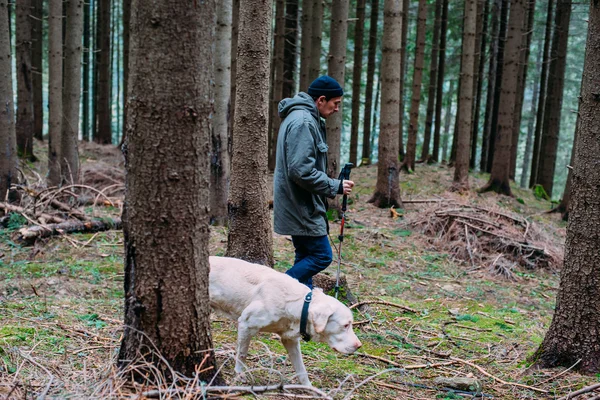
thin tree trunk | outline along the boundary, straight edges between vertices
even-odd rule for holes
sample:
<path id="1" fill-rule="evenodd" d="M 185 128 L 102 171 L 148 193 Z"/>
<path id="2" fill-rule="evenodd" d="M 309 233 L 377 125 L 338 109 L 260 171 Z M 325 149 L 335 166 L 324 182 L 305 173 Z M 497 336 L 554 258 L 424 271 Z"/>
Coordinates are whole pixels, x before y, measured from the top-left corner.
<path id="1" fill-rule="evenodd" d="M 228 203 L 229 217 L 229 230 L 227 256 L 238 258 L 268 266 L 273 266 L 272 224 L 269 208 L 269 196 L 267 182 L 268 168 L 267 152 L 268 144 L 269 72 L 271 37 L 270 33 L 272 17 L 271 2 L 263 2 L 259 0 L 241 0 L 240 4 L 237 70 L 236 107 L 233 134 L 234 150 L 231 161 L 232 172 Z"/>
<path id="2" fill-rule="evenodd" d="M 435 10 L 432 45 L 431 53 L 428 98 L 425 127 L 424 138 L 421 156 L 421 160 L 425 162 L 429 162 L 430 153 L 431 131 L 432 133 L 434 109 L 437 86 L 437 77 L 439 44 L 439 40 L 441 25 L 442 0 L 436 0 L 435 5 Z"/>
<path id="3" fill-rule="evenodd" d="M 534 127 L 536 111 L 537 107 L 541 107 L 538 101 L 539 93 L 541 84 L 539 80 L 535 80 L 533 90 L 530 113 L 529 112 L 526 144 L 523 159 L 522 170 L 520 182 L 520 186 L 524 188 L 526 187 L 529 168 L 532 155 L 533 139 Z M 543 45 L 541 42 L 539 46 L 539 54 L 537 58 L 536 77 L 540 77 L 541 66 L 543 62 Z"/>
<path id="4" fill-rule="evenodd" d="M 275 34 L 274 43 L 273 66 L 272 70 L 273 76 L 270 111 L 271 111 L 270 122 L 269 149 L 268 167 L 271 172 L 275 170 L 276 150 L 276 146 L 279 128 L 281 121 L 278 111 L 278 105 L 283 96 L 284 51 L 285 29 L 285 0 L 276 0 Z"/>
<path id="5" fill-rule="evenodd" d="M 36 158 L 33 153 L 33 133 L 34 127 L 33 104 L 32 70 L 31 59 L 32 45 L 31 30 L 31 0 L 19 0 L 15 7 L 16 11 L 16 41 L 15 45 L 16 53 L 17 87 L 16 139 L 18 152 L 21 157 L 28 159 L 33 162 Z"/>
<path id="6" fill-rule="evenodd" d="M 43 12 L 43 0 L 33 0 L 32 17 L 32 73 L 33 95 L 33 111 L 34 115 L 33 134 L 36 139 L 43 140 L 43 90 L 42 69 L 43 47 L 43 34 L 42 30 Z"/>
<path id="7" fill-rule="evenodd" d="M 521 33 L 525 18 L 525 0 L 512 0 L 510 7 L 510 13 L 505 52 L 503 59 L 503 77 L 500 94 L 498 116 L 498 130 L 496 136 L 494 156 L 490 179 L 486 185 L 481 189 L 482 192 L 492 190 L 498 193 L 512 196 L 509 177 L 510 167 L 510 156 L 514 115 L 517 93 L 519 63 L 521 59 L 520 50 L 523 40 Z"/>
<path id="8" fill-rule="evenodd" d="M 374 147 L 375 139 L 378 138 L 377 126 L 378 124 L 377 115 L 379 115 L 379 110 L 381 87 L 381 78 L 379 73 L 377 73 L 378 78 L 377 83 L 375 94 L 375 98 L 373 108 L 373 123 L 371 129 L 372 134 L 370 141 L 371 146 L 372 150 Z M 380 67 L 377 69 L 380 70 Z"/>
<path id="9" fill-rule="evenodd" d="M 471 136 L 471 152 L 469 164 L 469 168 L 475 169 L 476 165 L 477 144 L 478 142 L 481 101 L 481 97 L 485 59 L 486 38 L 487 30 L 487 23 L 489 7 L 489 0 L 480 0 L 482 4 L 477 5 L 479 10 L 477 22 L 476 51 L 480 52 L 476 54 L 474 71 L 475 75 L 474 93 L 473 114 L 473 120 Z"/>
<path id="10" fill-rule="evenodd" d="M 0 102 L 3 106 L 0 109 L 0 201 L 5 201 L 11 184 L 16 183 L 17 172 L 16 135 L 15 126 L 14 103 L 12 77 L 12 65 L 9 26 L 9 12 L 7 0 L 2 0 L 0 3 Z"/>
<path id="11" fill-rule="evenodd" d="M 500 26 L 500 13 L 502 0 L 492 0 L 492 10 L 490 18 L 492 19 L 490 34 L 490 53 L 487 80 L 486 104 L 485 108 L 482 141 L 480 165 L 479 169 L 483 172 L 488 171 L 487 165 L 490 152 L 490 135 L 492 127 L 492 116 L 495 105 L 495 84 L 497 68 L 499 28 Z"/>
<path id="12" fill-rule="evenodd" d="M 400 167 L 398 159 L 398 143 L 397 136 L 399 120 L 398 112 L 400 90 L 399 84 L 402 71 L 401 58 L 402 18 L 402 0 L 384 0 L 384 29 L 382 43 L 382 58 L 381 71 L 382 89 L 381 112 L 378 155 L 377 179 L 375 191 L 369 202 L 380 208 L 397 207 L 401 204 L 399 185 L 399 173 Z"/>
<path id="13" fill-rule="evenodd" d="M 539 104 L 537 109 L 531 167 L 529 186 L 531 189 L 538 181 L 538 170 L 540 154 L 543 121 L 545 112 L 546 94 L 548 83 L 548 72 L 550 61 L 550 49 L 552 28 L 553 0 L 548 0 L 543 51 L 542 66 L 540 81 L 540 87 Z"/>
<path id="14" fill-rule="evenodd" d="M 465 2 L 464 17 L 464 23 L 462 45 L 461 78 L 461 82 L 459 87 L 460 95 L 460 104 L 457 117 L 459 123 L 454 177 L 452 186 L 452 190 L 460 192 L 464 192 L 469 190 L 468 174 L 469 168 L 470 149 L 472 129 L 473 94 L 476 40 L 478 11 L 477 13 L 477 4 L 478 0 L 468 0 Z"/>
<path id="15" fill-rule="evenodd" d="M 284 53 L 284 77 L 282 98 L 292 97 L 295 91 L 295 78 L 294 78 L 296 67 L 296 47 L 298 32 L 298 0 L 286 0 L 286 25 Z"/>
<path id="16" fill-rule="evenodd" d="M 402 32 L 401 55 L 401 62 L 402 68 L 400 80 L 399 116 L 399 128 L 398 132 L 399 146 L 399 157 L 402 162 L 405 154 L 404 147 L 404 127 L 405 105 L 405 95 L 406 89 L 405 85 L 407 72 L 407 57 L 408 53 L 407 49 L 408 35 L 410 0 L 403 0 L 402 13 Z"/>
<path id="17" fill-rule="evenodd" d="M 80 96 L 81 88 L 81 66 L 82 44 L 81 39 L 83 31 L 83 9 L 85 5 L 83 0 L 68 0 L 67 5 L 67 37 L 65 41 L 65 53 L 64 68 L 65 74 L 63 94 L 63 110 L 64 116 L 62 125 L 61 146 L 61 167 L 62 183 L 75 184 L 79 182 L 79 173 L 80 167 L 78 149 Z"/>
<path id="18" fill-rule="evenodd" d="M 462 78 L 462 74 L 459 74 L 458 79 L 458 88 L 456 96 L 457 102 L 456 100 L 457 106 L 456 105 L 457 112 L 455 117 L 454 126 L 450 156 L 448 166 L 453 167 L 456 158 L 456 154 L 457 146 L 460 117 L 459 113 L 461 100 L 461 92 L 460 90 Z M 464 35 L 464 20 L 462 25 L 461 23 L 461 39 Z M 460 66 L 459 71 L 462 71 L 462 45 L 461 47 Z"/>
<path id="19" fill-rule="evenodd" d="M 90 120 L 91 124 L 91 141 L 97 141 L 98 132 L 97 127 L 97 105 L 98 83 L 98 73 L 99 51 L 99 29 L 98 16 L 99 6 L 98 2 L 101 0 L 90 0 L 90 8 L 92 16 L 92 25 L 91 30 L 93 33 L 92 69 L 91 73 L 92 75 L 91 90 Z"/>
<path id="20" fill-rule="evenodd" d="M 123 71 L 123 110 L 122 133 L 121 145 L 124 142 L 127 130 L 127 106 L 128 92 L 129 70 L 130 37 L 131 4 L 131 0 L 122 0 L 122 19 L 123 29 L 122 33 Z"/>
<path id="21" fill-rule="evenodd" d="M 111 83 L 110 79 L 111 73 L 110 56 L 111 28 L 110 30 L 111 12 L 111 6 L 112 0 L 98 0 L 98 14 L 99 36 L 98 40 L 99 46 L 99 52 L 97 92 L 98 97 L 96 106 L 97 130 L 96 142 L 102 144 L 112 144 L 112 124 L 111 101 Z"/>
<path id="22" fill-rule="evenodd" d="M 441 30 L 439 46 L 439 55 L 437 80 L 436 93 L 435 121 L 434 128 L 433 150 L 431 160 L 432 161 L 440 161 L 439 153 L 441 126 L 442 125 L 441 116 L 443 97 L 443 92 L 445 69 L 446 47 L 447 26 L 448 20 L 448 4 L 449 0 L 442 0 Z"/>
<path id="23" fill-rule="evenodd" d="M 528 0 L 529 4 L 527 12 L 527 22 L 523 27 L 522 34 L 525 38 L 521 51 L 521 57 L 517 91 L 517 95 L 515 107 L 515 114 L 513 122 L 513 130 L 511 152 L 511 160 L 509 176 L 511 180 L 515 180 L 518 146 L 521 127 L 522 112 L 528 69 L 530 50 L 530 46 L 532 37 L 535 9 L 535 0 Z"/>
<path id="24" fill-rule="evenodd" d="M 571 154 L 566 183 L 562 198 L 559 204 L 556 208 L 556 211 L 561 213 L 561 217 L 563 221 L 568 221 L 571 198 L 573 176 L 573 172 L 574 166 L 576 162 L 577 136 L 580 129 L 580 122 L 581 120 L 579 111 L 577 115 L 576 126 L 571 153 Z"/>
<path id="25" fill-rule="evenodd" d="M 591 1 L 590 6 L 587 41 L 580 100 L 579 115 L 580 121 L 578 125 L 572 186 L 571 200 L 565 247 L 564 265 L 561 271 L 561 277 L 553 319 L 544 340 L 534 356 L 537 364 L 543 367 L 571 366 L 576 364 L 576 369 L 589 375 L 600 373 L 600 289 L 600 218 L 600 197 L 597 192 L 600 185 L 600 142 L 598 138 L 598 128 L 600 124 L 600 103 L 599 99 L 600 87 L 598 77 L 600 73 L 600 2 Z"/>
<path id="26" fill-rule="evenodd" d="M 375 59 L 377 47 L 377 28 L 379 12 L 379 0 L 371 0 L 371 7 L 368 56 L 367 69 L 367 77 L 365 93 L 365 105 L 363 133 L 362 163 L 368 166 L 371 162 L 372 156 L 371 136 L 372 138 L 372 125 L 373 86 L 375 70 Z"/>
<path id="27" fill-rule="evenodd" d="M 233 122 L 235 118 L 235 108 L 237 84 L 237 57 L 238 49 L 239 27 L 240 0 L 233 0 L 232 11 L 232 38 L 231 47 L 231 71 L 230 90 L 231 88 L 230 97 L 230 121 Z M 229 135 L 230 139 L 230 153 L 231 153 L 233 134 L 233 123 L 231 123 Z"/>
<path id="28" fill-rule="evenodd" d="M 447 160 L 448 152 L 448 148 L 450 132 L 450 127 L 452 116 L 452 101 L 448 100 L 445 112 L 444 121 L 444 133 L 442 147 L 442 160 Z M 453 87 L 454 81 L 450 80 L 450 85 L 447 96 L 450 100 L 453 96 Z"/>
<path id="29" fill-rule="evenodd" d="M 90 1 L 90 5 L 85 5 L 84 11 L 83 34 L 83 60 L 82 64 L 83 70 L 82 106 L 82 122 L 81 126 L 82 138 L 83 141 L 89 141 L 89 131 L 90 109 L 89 101 L 90 97 L 90 70 L 91 58 L 90 37 L 90 20 L 92 3 Z"/>
<path id="30" fill-rule="evenodd" d="M 310 53 L 311 57 L 309 65 L 308 80 L 308 84 L 321 75 L 321 54 L 322 42 L 323 10 L 324 12 L 323 0 L 314 0 L 312 11 L 312 16 L 311 20 L 312 24 L 311 29 Z M 358 0 L 363 2 L 366 0 Z M 306 90 L 303 87 L 302 90 Z"/>
<path id="31" fill-rule="evenodd" d="M 309 75 L 312 55 L 311 52 L 312 48 L 311 43 L 312 39 L 313 13 L 314 0 L 302 0 L 301 34 L 300 73 L 300 91 L 306 91 L 311 82 Z"/>
<path id="32" fill-rule="evenodd" d="M 509 6 L 509 0 L 502 0 L 502 6 L 500 14 L 500 24 L 498 36 L 498 47 L 496 69 L 494 79 L 493 77 L 495 83 L 493 108 L 491 110 L 491 126 L 490 131 L 486 172 L 491 172 L 494 157 L 499 126 L 499 114 L 501 91 L 504 69 L 504 63 L 505 43 L 507 39 L 507 21 Z"/>
<path id="33" fill-rule="evenodd" d="M 63 63 L 62 26 L 63 14 L 62 10 L 63 0 L 49 0 L 49 7 L 48 28 L 49 26 L 48 41 L 49 85 L 48 103 L 49 109 L 48 163 L 48 186 L 59 186 L 61 182 L 60 159 L 61 161 L 61 138 L 63 118 L 63 103 L 62 99 L 63 79 Z"/>
<path id="34" fill-rule="evenodd" d="M 134 363 L 149 362 L 168 372 L 164 359 L 175 372 L 209 383 L 217 371 L 210 331 L 208 240 L 208 158 L 204 154 L 209 145 L 210 116 L 212 111 L 213 53 L 215 2 L 211 0 L 199 2 L 193 7 L 184 2 L 143 2 L 135 0 L 132 5 L 131 36 L 130 102 L 128 108 L 130 127 L 124 147 L 126 162 L 126 195 L 124 215 L 125 261 L 125 310 L 124 329 L 118 361 L 122 368 Z M 155 147 L 160 142 L 160 151 Z"/>
<path id="35" fill-rule="evenodd" d="M 425 37 L 427 10 L 427 4 L 426 0 L 419 0 L 419 6 L 415 55 L 410 115 L 406 154 L 401 168 L 410 173 L 414 171 L 415 167 L 416 151 L 419 111 L 424 58 L 425 42 Z"/>
<path id="36" fill-rule="evenodd" d="M 570 21 L 572 0 L 558 0 L 555 15 L 555 26 L 552 43 L 551 60 L 549 68 L 548 83 L 542 133 L 542 138 L 537 176 L 537 183 L 542 185 L 548 196 L 552 197 L 555 167 L 559 139 L 561 114 L 566 65 L 566 57 L 568 45 L 568 36 Z"/>
<path id="37" fill-rule="evenodd" d="M 358 165 L 357 160 L 358 156 L 357 151 L 358 147 L 358 143 L 360 114 L 362 74 L 363 56 L 364 27 L 365 13 L 365 0 L 357 0 L 356 17 L 354 36 L 354 61 L 352 81 L 352 115 L 351 126 L 350 153 L 349 162 Z"/>
<path id="38" fill-rule="evenodd" d="M 348 23 L 349 0 L 333 0 L 332 6 L 330 40 L 330 47 L 328 57 L 328 75 L 334 79 L 343 87 L 345 80 L 346 48 Z M 343 107 L 340 103 L 339 112 L 333 114 L 326 120 L 328 152 L 327 157 L 327 174 L 331 177 L 337 177 L 340 170 L 340 151 L 341 133 L 343 121 Z M 330 202 L 330 206 L 339 204 Z"/>
<path id="39" fill-rule="evenodd" d="M 228 141 L 230 129 L 230 111 L 231 50 L 232 24 L 232 10 L 233 4 L 232 0 L 222 0 L 217 3 L 217 18 L 215 48 L 215 101 L 213 123 L 211 134 L 211 146 L 210 169 L 211 178 L 210 185 L 210 216 L 212 224 L 226 225 L 228 213 L 227 207 L 230 173 L 230 157 Z"/>

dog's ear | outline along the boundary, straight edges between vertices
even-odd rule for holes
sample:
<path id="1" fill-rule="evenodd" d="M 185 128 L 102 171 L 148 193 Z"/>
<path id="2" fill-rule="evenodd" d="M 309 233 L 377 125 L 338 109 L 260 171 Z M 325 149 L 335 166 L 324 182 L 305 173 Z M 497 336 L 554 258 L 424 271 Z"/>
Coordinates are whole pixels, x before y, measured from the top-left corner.
<path id="1" fill-rule="evenodd" d="M 327 324 L 329 319 L 334 312 L 333 308 L 326 304 L 313 304 L 309 309 L 309 314 L 316 333 L 319 334 L 323 332 Z"/>

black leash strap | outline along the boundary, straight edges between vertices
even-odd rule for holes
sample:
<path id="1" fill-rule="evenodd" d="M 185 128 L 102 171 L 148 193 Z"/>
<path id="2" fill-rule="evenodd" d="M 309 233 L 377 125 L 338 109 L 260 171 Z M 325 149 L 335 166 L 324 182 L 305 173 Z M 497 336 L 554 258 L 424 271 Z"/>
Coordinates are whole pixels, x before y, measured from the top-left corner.
<path id="1" fill-rule="evenodd" d="M 312 291 L 305 296 L 302 310 L 301 314 L 300 327 L 300 334 L 303 340 L 308 342 L 311 338 L 310 334 L 306 331 L 308 319 L 308 311 L 310 303 L 312 299 Z"/>

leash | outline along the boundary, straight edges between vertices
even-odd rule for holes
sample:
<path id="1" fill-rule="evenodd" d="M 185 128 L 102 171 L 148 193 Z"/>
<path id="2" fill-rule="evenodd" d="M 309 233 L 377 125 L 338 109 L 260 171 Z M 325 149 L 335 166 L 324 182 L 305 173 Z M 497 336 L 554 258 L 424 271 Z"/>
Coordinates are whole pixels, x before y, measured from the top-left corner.
<path id="1" fill-rule="evenodd" d="M 347 195 L 344 193 L 343 198 L 341 212 L 341 221 L 340 234 L 338 238 L 340 242 L 338 248 L 338 261 L 336 277 L 335 294 L 335 298 L 338 299 L 339 287 L 340 272 L 341 264 L 341 252 L 344 235 L 345 215 L 347 208 Z M 341 171 L 338 179 L 341 181 L 345 180 L 349 180 L 350 176 L 351 169 L 354 165 L 351 163 L 346 163 Z"/>
<path id="2" fill-rule="evenodd" d="M 312 291 L 310 291 L 305 297 L 301 314 L 300 325 L 300 334 L 303 340 L 307 342 L 310 341 L 311 337 L 309 333 L 306 330 L 308 319 L 308 311 L 310 303 L 312 299 Z"/>

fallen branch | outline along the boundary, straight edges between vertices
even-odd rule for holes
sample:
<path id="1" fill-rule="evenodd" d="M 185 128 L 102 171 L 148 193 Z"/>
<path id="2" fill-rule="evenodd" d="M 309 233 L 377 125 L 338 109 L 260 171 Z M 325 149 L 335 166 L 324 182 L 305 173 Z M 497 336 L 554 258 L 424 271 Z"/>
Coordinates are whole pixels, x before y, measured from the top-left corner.
<path id="1" fill-rule="evenodd" d="M 572 399 L 582 394 L 587 393 L 594 391 L 599 388 L 600 388 L 600 383 L 598 383 L 593 385 L 585 387 L 579 390 L 569 394 L 566 396 L 562 397 L 557 400 L 567 400 Z"/>
<path id="2" fill-rule="evenodd" d="M 381 304 L 391 306 L 402 309 L 409 312 L 417 314 L 419 313 L 418 311 L 409 307 L 389 302 L 385 301 L 377 300 L 367 300 L 369 301 L 364 301 L 357 303 L 354 304 L 349 307 L 351 309 L 362 306 L 362 305 L 371 304 Z"/>
<path id="3" fill-rule="evenodd" d="M 29 356 L 23 353 L 18 349 L 16 349 L 16 353 L 23 358 L 44 371 L 48 376 L 49 380 L 45 387 L 44 391 L 39 395 L 38 399 L 40 400 L 44 400 L 54 380 L 54 376 L 47 368 L 40 364 L 39 363 Z"/>
<path id="4" fill-rule="evenodd" d="M 312 386 L 298 385 L 279 385 L 253 386 L 210 386 L 198 387 L 192 390 L 180 389 L 154 390 L 143 392 L 138 398 L 142 398 L 146 397 L 151 398 L 159 398 L 164 395 L 168 395 L 168 397 L 179 394 L 185 395 L 191 397 L 196 394 L 204 395 L 207 393 L 213 393 L 217 392 L 230 393 L 234 392 L 241 393 L 252 393 L 250 394 L 262 393 L 272 391 L 307 391 L 312 392 L 319 397 L 314 397 L 312 398 L 325 399 L 333 399 L 324 392 Z"/>
<path id="5" fill-rule="evenodd" d="M 20 214 L 24 216 L 26 215 L 26 209 L 18 206 L 6 203 L 0 202 L 0 209 L 2 209 L 6 212 L 15 212 Z M 60 223 L 65 221 L 61 218 L 50 214 L 42 213 L 38 216 L 49 222 Z"/>
<path id="6" fill-rule="evenodd" d="M 572 369 L 581 362 L 581 359 L 578 359 L 573 365 L 559 373 L 555 375 L 554 375 L 547 379 L 543 381 L 538 383 L 538 385 L 541 385 L 549 382 L 563 375 Z"/>
<path id="7" fill-rule="evenodd" d="M 33 242 L 37 239 L 60 234 L 77 233 L 106 231 L 109 230 L 120 230 L 122 226 L 122 222 L 120 218 L 113 219 L 109 219 L 88 221 L 69 220 L 58 224 L 52 224 L 45 226 L 36 226 L 20 229 L 18 239 L 29 243 Z"/>

